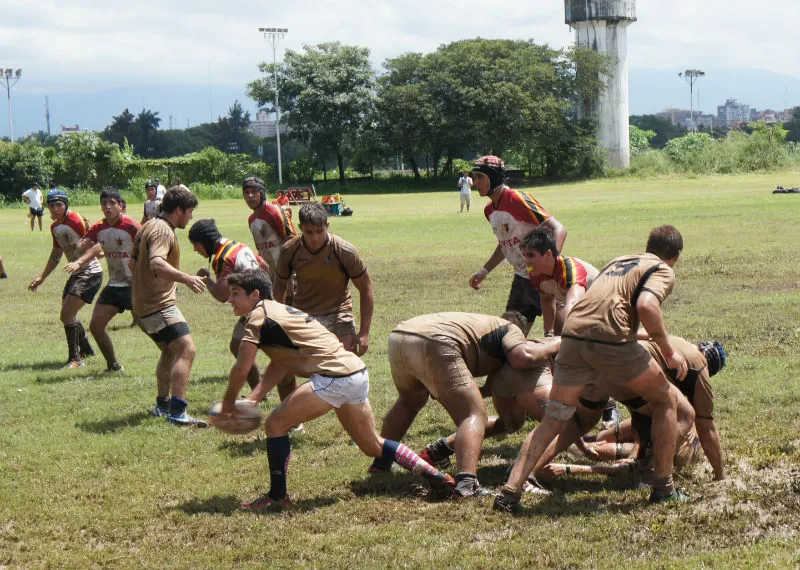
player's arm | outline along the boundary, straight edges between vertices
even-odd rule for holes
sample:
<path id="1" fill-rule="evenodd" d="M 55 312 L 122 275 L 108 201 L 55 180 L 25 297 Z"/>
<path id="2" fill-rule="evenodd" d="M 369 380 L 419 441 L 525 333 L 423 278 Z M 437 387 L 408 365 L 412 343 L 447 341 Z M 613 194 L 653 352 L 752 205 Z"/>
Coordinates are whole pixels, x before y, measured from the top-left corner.
<path id="1" fill-rule="evenodd" d="M 567 231 L 564 225 L 553 217 L 549 217 L 542 225 L 551 229 L 559 254 L 562 252 L 564 243 L 567 236 Z"/>
<path id="2" fill-rule="evenodd" d="M 76 260 L 65 265 L 64 270 L 69 273 L 73 273 L 95 258 L 102 250 L 102 244 L 98 243 L 92 244 L 91 240 L 84 238 L 81 242 L 82 247 L 86 246 L 88 247 L 82 255 Z"/>
<path id="3" fill-rule="evenodd" d="M 688 369 L 686 359 L 680 352 L 673 349 L 669 341 L 661 310 L 661 301 L 656 295 L 644 289 L 637 300 L 636 307 L 640 322 L 651 338 L 658 345 L 670 368 L 677 370 L 677 378 L 681 381 L 685 379 Z"/>
<path id="4" fill-rule="evenodd" d="M 372 282 L 367 271 L 357 278 L 353 279 L 354 286 L 358 289 L 360 298 L 360 326 L 358 334 L 357 343 L 355 349 L 355 353 L 360 356 L 367 352 L 369 345 L 369 336 L 374 309 L 374 294 Z"/>
<path id="5" fill-rule="evenodd" d="M 205 289 L 205 284 L 201 277 L 189 275 L 173 267 L 164 259 L 160 257 L 154 257 L 150 260 L 149 267 L 155 276 L 166 280 L 184 284 L 191 290 L 196 293 L 202 293 Z"/>
<path id="6" fill-rule="evenodd" d="M 277 302 L 281 303 L 285 303 L 287 288 L 288 280 L 276 275 L 275 281 L 273 285 L 273 299 Z"/>
<path id="7" fill-rule="evenodd" d="M 249 371 L 255 361 L 257 356 L 258 346 L 250 342 L 242 341 L 239 345 L 236 362 L 230 371 L 227 388 L 223 398 L 222 412 L 226 414 L 234 412 L 235 406 L 235 402 L 240 393 L 245 382 Z"/>
<path id="8" fill-rule="evenodd" d="M 28 289 L 34 293 L 37 289 L 57 266 L 63 254 L 63 250 L 56 245 L 53 245 L 50 255 L 46 264 L 41 274 L 30 283 Z"/>
<path id="9" fill-rule="evenodd" d="M 257 403 L 265 399 L 269 392 L 288 375 L 290 371 L 286 367 L 279 364 L 272 360 L 266 368 L 263 374 L 262 379 L 247 398 Z"/>
<path id="10" fill-rule="evenodd" d="M 514 369 L 523 370 L 527 370 L 539 367 L 545 364 L 557 354 L 560 347 L 561 338 L 559 337 L 543 343 L 527 341 L 516 346 L 507 354 L 507 361 Z"/>
<path id="11" fill-rule="evenodd" d="M 201 278 L 210 294 L 219 302 L 225 303 L 228 299 L 230 292 L 226 276 L 221 277 L 220 279 L 215 281 L 211 276 L 207 268 L 202 268 L 197 272 L 197 276 Z"/>
<path id="12" fill-rule="evenodd" d="M 480 289 L 480 284 L 493 269 L 505 259 L 502 249 L 498 243 L 493 253 L 480 270 L 477 272 L 470 278 L 469 283 L 472 288 L 476 290 Z"/>
<path id="13" fill-rule="evenodd" d="M 697 418 L 695 424 L 700 442 L 704 452 L 712 467 L 714 474 L 714 480 L 719 481 L 725 479 L 725 475 L 719 435 L 715 423 L 713 419 Z"/>
<path id="14" fill-rule="evenodd" d="M 545 336 L 551 336 L 553 333 L 555 324 L 556 308 L 556 298 L 550 295 L 540 292 L 543 324 Z"/>

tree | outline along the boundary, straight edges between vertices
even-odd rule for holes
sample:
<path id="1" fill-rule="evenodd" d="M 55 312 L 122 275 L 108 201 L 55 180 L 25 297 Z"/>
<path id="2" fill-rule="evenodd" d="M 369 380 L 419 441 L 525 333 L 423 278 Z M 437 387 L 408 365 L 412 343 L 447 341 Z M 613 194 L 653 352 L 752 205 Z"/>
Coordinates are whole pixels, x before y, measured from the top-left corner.
<path id="1" fill-rule="evenodd" d="M 373 105 L 375 75 L 369 61 L 369 52 L 367 48 L 343 45 L 337 42 L 304 47 L 303 52 L 287 51 L 282 62 L 275 68 L 278 78 L 281 111 L 294 136 L 314 149 L 323 149 L 336 156 L 340 181 L 344 183 L 344 156 L 350 149 Z M 262 63 L 260 69 L 266 76 L 248 84 L 248 94 L 261 106 L 274 111 L 274 87 L 272 75 L 273 65 Z"/>
<path id="2" fill-rule="evenodd" d="M 131 136 L 132 128 L 136 117 L 126 108 L 120 115 L 112 117 L 112 123 L 105 128 L 103 132 L 103 137 L 106 141 L 122 145 L 126 137 L 132 143 Z"/>
<path id="3" fill-rule="evenodd" d="M 629 129 L 630 135 L 630 150 L 631 156 L 636 156 L 650 150 L 650 140 L 656 136 L 656 132 L 649 130 L 645 131 L 634 125 L 630 125 Z"/>
<path id="4" fill-rule="evenodd" d="M 158 116 L 159 112 L 143 109 L 136 117 L 131 128 L 131 138 L 130 142 L 141 156 L 149 158 L 159 156 L 161 144 L 157 136 L 157 130 L 160 124 L 161 120 Z"/>
<path id="5" fill-rule="evenodd" d="M 685 128 L 677 125 L 673 125 L 670 121 L 662 117 L 655 115 L 634 115 L 630 117 L 630 124 L 635 126 L 644 131 L 651 131 L 655 132 L 655 136 L 650 140 L 650 145 L 654 148 L 664 148 L 670 140 L 684 136 L 688 132 Z"/>
<path id="6" fill-rule="evenodd" d="M 237 99 L 230 108 L 227 116 L 218 118 L 217 129 L 217 147 L 224 152 L 232 152 L 237 153 L 250 152 L 252 147 L 246 130 L 251 121 L 249 112 L 245 112 Z"/>

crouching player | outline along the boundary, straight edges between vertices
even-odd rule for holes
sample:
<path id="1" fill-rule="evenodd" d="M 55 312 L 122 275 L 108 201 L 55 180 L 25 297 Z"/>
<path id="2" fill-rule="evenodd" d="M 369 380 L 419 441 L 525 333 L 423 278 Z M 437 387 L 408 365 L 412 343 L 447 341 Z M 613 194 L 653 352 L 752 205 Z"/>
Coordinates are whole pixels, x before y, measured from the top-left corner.
<path id="1" fill-rule="evenodd" d="M 287 491 L 287 469 L 290 452 L 289 430 L 298 423 L 312 420 L 334 409 L 340 423 L 360 449 L 368 456 L 387 458 L 426 478 L 438 495 L 448 496 L 456 484 L 453 478 L 435 469 L 401 443 L 380 437 L 376 431 L 374 417 L 368 400 L 369 382 L 366 367 L 359 357 L 345 349 L 334 334 L 299 310 L 272 301 L 272 286 L 267 274 L 262 269 L 250 269 L 231 275 L 228 279 L 231 303 L 235 315 L 245 317 L 245 334 L 240 344 L 236 363 L 231 371 L 222 406 L 222 414 L 234 413 L 235 402 L 260 348 L 271 358 L 259 385 L 248 398 L 258 402 L 288 374 L 311 378 L 289 395 L 266 419 L 267 449 L 271 483 L 269 492 L 250 502 L 241 504 L 243 509 L 259 512 L 268 509 L 280 509 L 291 504 Z"/>
<path id="2" fill-rule="evenodd" d="M 117 189 L 104 189 L 100 195 L 101 209 L 104 215 L 103 220 L 91 227 L 81 243 L 85 251 L 80 258 L 66 265 L 65 270 L 74 274 L 97 257 L 102 252 L 107 262 L 109 273 L 109 282 L 102 291 L 92 314 L 90 329 L 106 361 L 106 374 L 123 371 L 123 367 L 117 359 L 112 341 L 107 331 L 107 325 L 116 315 L 132 308 L 131 288 L 132 272 L 129 265 L 134 238 L 140 227 L 137 222 L 123 214 L 123 201 Z"/>

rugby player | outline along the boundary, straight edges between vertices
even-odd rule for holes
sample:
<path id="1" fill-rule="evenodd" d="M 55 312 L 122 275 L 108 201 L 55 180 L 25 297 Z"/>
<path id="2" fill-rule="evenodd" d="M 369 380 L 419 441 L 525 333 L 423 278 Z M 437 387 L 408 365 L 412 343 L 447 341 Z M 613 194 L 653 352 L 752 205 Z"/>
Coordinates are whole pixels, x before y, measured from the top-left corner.
<path id="1" fill-rule="evenodd" d="M 246 245 L 223 237 L 220 233 L 213 219 L 202 219 L 194 223 L 187 234 L 195 252 L 208 260 L 214 273 L 214 278 L 208 268 L 201 268 L 197 271 L 196 275 L 202 278 L 208 291 L 218 302 L 226 303 L 229 296 L 228 277 L 233 273 L 259 267 L 258 256 Z M 244 332 L 244 319 L 241 318 L 234 329 L 230 344 L 230 351 L 235 357 L 238 352 L 238 347 Z M 251 388 L 255 388 L 260 378 L 258 369 L 255 363 L 247 375 L 247 382 Z"/>
<path id="2" fill-rule="evenodd" d="M 584 387 L 595 383 L 600 374 L 644 399 L 653 407 L 654 472 L 650 502 L 670 501 L 685 497 L 674 489 L 672 477 L 675 442 L 677 400 L 661 368 L 644 347 L 637 343 L 637 333 L 640 322 L 654 342 L 658 344 L 669 367 L 676 370 L 677 380 L 683 380 L 687 374 L 687 362 L 683 355 L 672 347 L 664 323 L 660 305 L 671 292 L 674 284 L 673 266 L 677 263 L 683 248 L 682 236 L 674 226 L 665 225 L 652 229 L 647 242 L 646 253 L 619 257 L 608 264 L 568 315 L 563 330 L 561 347 L 556 360 L 555 376 L 544 420 L 527 437 L 501 495 L 496 498 L 494 509 L 513 512 L 520 508 L 520 496 L 523 485 L 552 441 L 574 414 L 576 405 Z"/>
<path id="3" fill-rule="evenodd" d="M 130 261 L 133 241 L 140 227 L 136 221 L 123 214 L 123 200 L 117 189 L 104 189 L 100 195 L 101 210 L 105 217 L 98 223 L 93 225 L 83 239 L 81 246 L 85 250 L 82 256 L 76 260 L 67 264 L 65 270 L 70 273 L 75 273 L 102 253 L 108 265 L 109 277 L 108 283 L 102 291 L 94 308 L 90 325 L 90 330 L 105 358 L 107 367 L 105 373 L 121 372 L 124 368 L 117 359 L 112 341 L 107 331 L 107 325 L 116 315 L 132 308 L 131 290 L 132 276 Z"/>
<path id="4" fill-rule="evenodd" d="M 157 385 L 157 398 L 152 414 L 157 417 L 166 417 L 167 421 L 176 425 L 205 427 L 207 422 L 190 416 L 186 411 L 188 404 L 186 399 L 190 373 L 196 350 L 187 322 L 176 305 L 177 284 L 181 283 L 197 294 L 205 291 L 205 284 L 201 277 L 190 275 L 179 270 L 180 252 L 175 229 L 184 229 L 193 216 L 198 200 L 190 191 L 173 187 L 164 195 L 159 216 L 146 222 L 136 235 L 131 253 L 133 274 L 132 291 L 133 312 L 140 327 L 157 345 L 161 353 L 156 369 Z"/>
<path id="5" fill-rule="evenodd" d="M 509 321 L 490 315 L 451 312 L 418 316 L 398 324 L 390 335 L 388 352 L 393 380 L 399 396 L 384 419 L 380 436 L 400 442 L 430 396 L 438 400 L 451 416 L 457 427 L 453 445 L 457 464 L 455 496 L 466 497 L 482 494 L 477 477 L 477 466 L 487 427 L 491 436 L 519 429 L 524 421 L 524 408 L 536 409 L 536 387 L 548 387 L 551 379 L 548 367 L 549 360 L 558 352 L 559 340 L 551 340 L 543 343 L 526 340 L 520 329 Z M 500 417 L 490 424 L 481 392 L 473 379 L 487 375 L 493 391 L 501 400 Z M 512 369 L 530 371 L 524 376 L 491 378 L 506 362 Z M 379 459 L 373 462 L 372 471 L 389 470 L 391 463 Z M 427 456 L 440 461 L 446 453 L 440 444 L 439 453 L 428 451 Z M 522 413 L 513 414 L 514 398 L 520 394 Z M 502 385 L 513 380 L 518 384 L 512 386 Z"/>
<path id="6" fill-rule="evenodd" d="M 256 248 L 264 262 L 261 267 L 268 270 L 271 280 L 275 281 L 275 268 L 282 244 L 295 235 L 296 231 L 290 217 L 285 210 L 269 202 L 266 198 L 266 191 L 264 182 L 258 177 L 249 177 L 244 182 L 242 187 L 243 197 L 246 203 L 253 211 L 248 220 L 248 225 L 253 236 Z"/>
<path id="7" fill-rule="evenodd" d="M 147 180 L 145 184 L 146 198 L 143 209 L 143 216 L 140 223 L 143 224 L 147 221 L 155 218 L 158 214 L 161 201 L 157 196 L 157 190 L 155 182 L 151 180 Z"/>
<path id="8" fill-rule="evenodd" d="M 300 234 L 289 239 L 281 248 L 277 263 L 273 297 L 279 302 L 283 303 L 293 274 L 296 278 L 296 289 L 292 305 L 317 320 L 338 337 L 346 349 L 360 356 L 367 352 L 369 345 L 369 335 L 374 308 L 374 298 L 372 282 L 365 263 L 354 246 L 328 231 L 329 225 L 327 212 L 321 203 L 312 202 L 302 206 L 299 212 Z M 350 281 L 359 290 L 360 304 L 360 323 L 356 332 L 349 286 Z"/>
<path id="9" fill-rule="evenodd" d="M 359 357 L 344 348 L 335 335 L 303 312 L 272 300 L 271 285 L 267 274 L 262 269 L 250 269 L 230 275 L 228 279 L 230 290 L 229 300 L 235 315 L 245 317 L 245 334 L 240 345 L 236 363 L 231 370 L 222 405 L 222 414 L 234 413 L 236 399 L 260 348 L 271 358 L 261 382 L 248 398 L 258 403 L 286 376 L 293 375 L 311 378 L 286 398 L 266 419 L 267 449 L 270 474 L 270 490 L 253 501 L 241 504 L 243 509 L 257 512 L 278 509 L 291 505 L 287 490 L 287 469 L 290 452 L 289 430 L 292 426 L 321 416 L 333 409 L 340 423 L 361 451 L 372 457 L 383 457 L 421 475 L 428 480 L 438 495 L 450 495 L 455 484 L 452 477 L 435 469 L 401 443 L 378 436 L 372 411 L 368 399 L 369 381 L 366 367 Z"/>
<path id="10" fill-rule="evenodd" d="M 507 179 L 503 161 L 497 156 L 488 155 L 477 159 L 473 165 L 472 177 L 479 194 L 491 200 L 484 208 L 484 213 L 492 228 L 498 241 L 498 245 L 483 267 L 469 279 L 471 288 L 478 290 L 484 279 L 505 258 L 514 268 L 514 278 L 503 317 L 515 323 L 527 335 L 536 317 L 542 314 L 540 296 L 529 280 L 525 259 L 520 248 L 523 237 L 533 229 L 540 226 L 548 227 L 553 233 L 558 253 L 562 249 L 567 233 L 565 227 L 547 212 L 533 196 L 510 188 L 505 183 Z"/>
<path id="11" fill-rule="evenodd" d="M 69 277 L 63 290 L 60 318 L 64 326 L 68 349 L 68 360 L 64 368 L 77 368 L 83 366 L 83 357 L 95 355 L 85 330 L 77 315 L 81 308 L 88 303 L 92 303 L 102 283 L 102 269 L 96 258 L 92 258 Z M 53 222 L 50 229 L 53 239 L 51 252 L 47 262 L 40 275 L 29 284 L 29 290 L 35 292 L 60 262 L 62 255 L 66 255 L 68 262 L 76 261 L 84 252 L 81 246 L 81 241 L 90 228 L 88 222 L 76 212 L 69 210 L 69 200 L 65 191 L 55 189 L 47 194 L 47 205 Z"/>

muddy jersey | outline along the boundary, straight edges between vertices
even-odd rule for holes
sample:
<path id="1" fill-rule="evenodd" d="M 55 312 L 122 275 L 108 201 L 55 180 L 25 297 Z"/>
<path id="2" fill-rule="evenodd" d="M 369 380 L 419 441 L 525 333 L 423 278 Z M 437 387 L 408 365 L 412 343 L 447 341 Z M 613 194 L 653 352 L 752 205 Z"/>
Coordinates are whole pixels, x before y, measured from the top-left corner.
<path id="1" fill-rule="evenodd" d="M 217 245 L 217 249 L 212 257 L 211 264 L 217 280 L 228 276 L 233 273 L 237 273 L 247 269 L 257 269 L 259 266 L 256 256 L 248 246 L 233 240 L 222 240 Z"/>
<path id="2" fill-rule="evenodd" d="M 53 240 L 53 247 L 61 249 L 69 262 L 73 262 L 80 258 L 85 250 L 80 247 L 80 242 L 86 235 L 89 229 L 89 224 L 84 218 L 74 211 L 68 210 L 64 218 L 53 222 L 50 227 Z M 85 275 L 102 273 L 101 265 L 95 257 L 72 275 Z"/>
<path id="3" fill-rule="evenodd" d="M 161 258 L 174 268 L 179 269 L 180 251 L 173 224 L 162 218 L 156 218 L 146 222 L 139 231 L 134 240 L 131 256 L 135 262 L 132 286 L 133 313 L 137 316 L 142 317 L 176 304 L 177 283 L 160 277 L 153 273 L 150 268 L 150 262 L 156 258 Z"/>
<path id="4" fill-rule="evenodd" d="M 581 286 L 587 290 L 599 273 L 595 267 L 584 261 L 574 257 L 558 256 L 555 262 L 554 270 L 552 275 L 529 275 L 530 280 L 534 287 L 541 293 L 552 296 L 558 301 L 565 302 L 567 290 L 574 285 Z"/>
<path id="5" fill-rule="evenodd" d="M 346 350 L 336 336 L 319 323 L 300 310 L 269 300 L 263 300 L 247 315 L 244 326 L 245 332 L 242 341 L 255 344 L 268 355 L 271 360 L 287 368 L 296 376 L 309 377 L 314 373 L 332 377 L 347 376 L 364 369 L 365 365 L 358 356 Z"/>
<path id="6" fill-rule="evenodd" d="M 90 241 L 101 244 L 106 259 L 109 272 L 108 286 L 131 286 L 132 274 L 129 265 L 130 255 L 133 245 L 133 241 L 140 227 L 137 222 L 122 214 L 116 225 L 111 225 L 104 219 L 91 227 L 86 237 Z"/>
<path id="7" fill-rule="evenodd" d="M 296 234 L 295 229 L 291 220 L 283 209 L 265 201 L 260 207 L 251 214 L 247 221 L 254 239 L 256 248 L 261 257 L 269 264 L 271 271 L 278 258 L 281 246 L 286 240 Z"/>
<path id="8" fill-rule="evenodd" d="M 672 269 L 654 254 L 637 254 L 617 258 L 604 267 L 585 294 L 573 307 L 566 319 L 562 333 L 564 337 L 586 340 L 609 344 L 624 344 L 636 342 L 636 335 L 639 325 L 636 303 L 642 291 L 648 291 L 655 295 L 661 302 L 670 294 L 674 285 L 674 274 Z"/>
<path id="9" fill-rule="evenodd" d="M 294 272 L 297 281 L 293 304 L 310 315 L 319 316 L 352 311 L 352 301 L 348 286 L 350 280 L 359 278 L 366 273 L 367 267 L 355 247 L 339 237 L 329 233 L 325 245 L 316 252 L 312 252 L 306 247 L 301 235 L 295 236 L 285 243 L 281 250 L 276 269 L 276 273 L 279 278 L 288 280 Z"/>
<path id="10" fill-rule="evenodd" d="M 669 341 L 672 348 L 683 355 L 687 362 L 688 370 L 686 378 L 682 381 L 678 381 L 670 371 L 669 366 L 660 349 L 654 341 L 639 341 L 648 351 L 665 372 L 670 381 L 684 394 L 695 410 L 697 419 L 713 419 L 714 404 L 713 399 L 713 393 L 710 383 L 707 361 L 696 345 L 692 344 L 680 337 L 669 335 Z"/>
<path id="11" fill-rule="evenodd" d="M 514 268 L 516 274 L 524 278 L 528 277 L 524 255 L 519 247 L 525 235 L 552 217 L 531 195 L 506 187 L 496 208 L 491 201 L 484 207 L 484 213 L 491 226 L 505 257 Z"/>
<path id="12" fill-rule="evenodd" d="M 457 346 L 470 373 L 474 376 L 482 376 L 490 374 L 500 368 L 507 359 L 507 354 L 515 347 L 526 342 L 525 336 L 517 326 L 501 318 L 489 315 L 455 312 L 446 312 L 419 316 L 401 322 L 394 328 L 393 332 L 409 334 Z"/>

